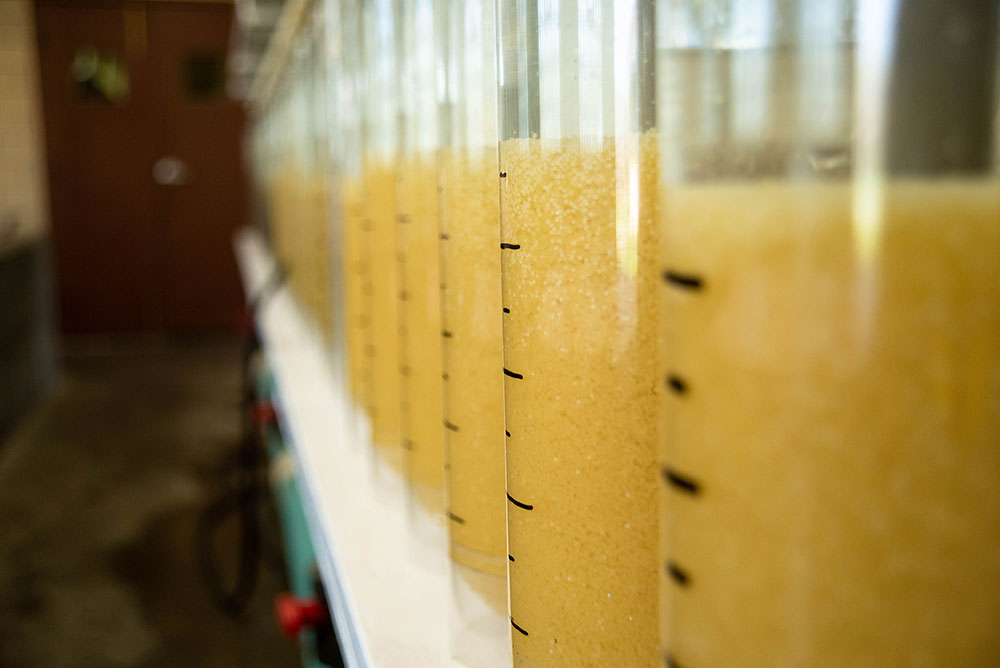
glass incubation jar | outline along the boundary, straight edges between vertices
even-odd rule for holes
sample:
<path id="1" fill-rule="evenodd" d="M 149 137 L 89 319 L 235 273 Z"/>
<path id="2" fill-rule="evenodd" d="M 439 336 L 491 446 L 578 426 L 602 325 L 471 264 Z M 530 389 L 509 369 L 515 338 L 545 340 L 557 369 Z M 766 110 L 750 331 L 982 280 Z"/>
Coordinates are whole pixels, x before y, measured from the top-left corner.
<path id="1" fill-rule="evenodd" d="M 327 148 L 329 134 L 326 74 L 326 33 L 322 17 L 322 4 L 316 4 L 307 27 L 309 39 L 307 57 L 308 66 L 303 84 L 308 87 L 308 148 L 310 161 L 306 184 L 306 212 L 303 251 L 308 269 L 304 297 L 305 305 L 313 320 L 325 345 L 329 344 L 333 333 L 330 221 L 328 213 L 330 164 Z"/>
<path id="2" fill-rule="evenodd" d="M 276 163 L 271 180 L 269 189 L 271 234 L 271 245 L 276 258 L 286 271 L 290 268 L 292 263 L 294 231 L 291 222 L 295 219 L 296 191 L 298 161 L 295 152 L 295 134 L 297 126 L 294 114 L 297 91 L 293 85 L 293 77 L 287 71 L 276 84 L 269 103 L 273 115 L 275 134 L 274 155 Z"/>
<path id="3" fill-rule="evenodd" d="M 447 147 L 442 151 L 440 175 L 442 304 L 444 340 L 444 379 L 447 498 L 454 601 L 453 647 L 456 656 L 473 668 L 508 665 L 510 651 L 506 579 L 507 564 L 503 394 L 502 357 L 502 321 L 497 136 L 497 72 L 495 3 L 491 0 L 476 0 L 468 2 L 448 2 L 445 17 L 445 93 L 440 117 Z"/>
<path id="4" fill-rule="evenodd" d="M 652 666 L 657 664 L 657 459 L 656 455 L 658 274 L 655 203 L 658 175 L 651 80 L 654 52 L 651 3 L 520 0 L 499 4 L 501 253 L 502 261 L 510 608 L 514 666 Z"/>
<path id="5" fill-rule="evenodd" d="M 997 173 L 997 5 L 960 0 L 952 3 L 891 2 L 659 2 L 658 110 L 662 147 L 662 277 L 657 298 L 663 305 L 662 495 L 664 499 L 661 645 L 668 666 L 873 666 L 996 665 L 1000 660 L 1000 428 L 1000 183 Z"/>
<path id="6" fill-rule="evenodd" d="M 404 465 L 400 426 L 399 269 L 396 242 L 396 171 L 399 143 L 398 111 L 397 30 L 393 1 L 375 0 L 364 4 L 364 25 L 363 42 L 365 51 L 366 91 L 362 194 L 364 210 L 364 244 L 368 246 L 370 288 L 365 295 L 369 301 L 370 331 L 366 353 L 371 357 L 371 405 L 369 411 L 372 423 L 372 439 L 379 452 L 392 467 L 402 471 Z"/>
<path id="7" fill-rule="evenodd" d="M 437 115 L 435 45 L 435 16 L 433 0 L 401 0 L 399 4 L 400 46 L 399 55 L 402 131 L 398 178 L 396 223 L 399 267 L 400 359 L 399 373 L 402 392 L 402 435 L 411 493 L 422 506 L 439 517 L 444 513 L 444 449 L 442 355 L 441 303 L 438 215 L 438 163 L 439 137 Z"/>
<path id="8" fill-rule="evenodd" d="M 362 23 L 362 0 L 350 0 L 340 3 L 325 3 L 332 8 L 339 8 L 339 49 L 331 57 L 337 64 L 338 73 L 335 85 L 337 93 L 336 124 L 337 186 L 340 211 L 341 285 L 345 366 L 354 426 L 358 432 L 367 431 L 365 412 L 372 404 L 371 385 L 372 359 L 369 355 L 371 274 L 365 226 L 365 208 L 362 193 L 363 78 Z"/>
<path id="9" fill-rule="evenodd" d="M 251 125 L 252 159 L 251 172 L 253 188 L 251 192 L 252 202 L 250 209 L 253 224 L 265 237 L 270 233 L 271 203 L 269 199 L 272 170 L 277 160 L 273 144 L 273 107 L 269 105 L 252 106 L 249 121 Z"/>
<path id="10" fill-rule="evenodd" d="M 289 283 L 300 307 L 311 316 L 309 308 L 314 272 L 313 257 L 309 247 L 314 243 L 312 236 L 315 225 L 315 215 L 311 190 L 315 161 L 315 155 L 311 141 L 312 119 L 311 99 L 312 95 L 309 52 L 311 45 L 311 36 L 304 25 L 295 35 L 290 62 L 292 115 L 295 125 L 292 131 L 292 158 L 288 186 L 288 217 L 285 227 L 286 231 L 284 257 L 289 273 Z"/>
<path id="11" fill-rule="evenodd" d="M 319 26 L 322 36 L 316 54 L 316 85 L 323 92 L 316 99 L 317 122 L 320 126 L 316 141 L 318 154 L 323 173 L 326 265 L 324 271 L 326 281 L 324 301 L 322 305 L 321 322 L 331 375 L 340 388 L 344 388 L 346 363 L 345 350 L 345 315 L 343 294 L 344 260 L 342 234 L 341 176 L 344 170 L 343 143 L 340 138 L 346 123 L 342 117 L 341 107 L 345 100 L 342 81 L 345 75 L 342 20 L 346 7 L 341 3 L 317 3 L 313 6 L 314 20 Z"/>

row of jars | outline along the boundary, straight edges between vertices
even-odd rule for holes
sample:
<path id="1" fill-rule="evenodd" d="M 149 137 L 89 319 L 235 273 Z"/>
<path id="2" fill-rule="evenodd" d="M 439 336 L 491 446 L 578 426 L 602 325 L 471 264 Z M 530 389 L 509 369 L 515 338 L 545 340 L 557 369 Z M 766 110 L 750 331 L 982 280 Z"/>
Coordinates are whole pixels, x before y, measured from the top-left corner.
<path id="1" fill-rule="evenodd" d="M 408 479 L 418 503 L 446 518 L 456 572 L 505 616 L 515 666 L 916 666 L 1000 664 L 1000 332 L 1000 180 L 998 176 L 998 9 L 996 1 L 840 0 L 331 0 L 315 3 L 317 19 L 256 125 L 258 172 L 269 198 L 276 250 L 345 362 L 346 394 L 368 421 L 374 449 Z"/>

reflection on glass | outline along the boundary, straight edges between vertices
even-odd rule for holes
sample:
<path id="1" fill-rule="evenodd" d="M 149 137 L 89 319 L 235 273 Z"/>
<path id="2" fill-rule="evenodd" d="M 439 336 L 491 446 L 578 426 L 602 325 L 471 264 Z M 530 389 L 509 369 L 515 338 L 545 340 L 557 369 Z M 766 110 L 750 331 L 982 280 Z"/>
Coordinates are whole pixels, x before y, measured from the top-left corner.
<path id="1" fill-rule="evenodd" d="M 129 83 L 128 66 L 117 53 L 92 46 L 82 46 L 75 52 L 71 65 L 71 73 L 75 88 L 77 99 L 81 101 L 123 105 L 127 103 L 129 98 Z"/>
<path id="2" fill-rule="evenodd" d="M 977 147 L 995 145 L 995 90 L 998 16 L 975 3 L 775 3 L 764 46 L 744 39 L 761 28 L 760 17 L 722 11 L 726 2 L 691 2 L 673 16 L 686 24 L 660 34 L 657 77 L 664 164 L 661 187 L 661 375 L 669 385 L 661 407 L 661 648 L 670 666 L 764 665 L 782 667 L 992 664 L 1000 655 L 994 629 L 1000 616 L 1000 448 L 1000 194 L 1000 181 Z M 714 99 L 682 94 L 719 62 L 772 72 L 768 85 L 718 87 Z M 748 131 L 712 136 L 697 132 L 700 117 L 712 114 Z M 707 36 L 721 33 L 745 40 L 721 46 Z M 947 116 L 935 104 L 933 91 L 948 92 Z"/>

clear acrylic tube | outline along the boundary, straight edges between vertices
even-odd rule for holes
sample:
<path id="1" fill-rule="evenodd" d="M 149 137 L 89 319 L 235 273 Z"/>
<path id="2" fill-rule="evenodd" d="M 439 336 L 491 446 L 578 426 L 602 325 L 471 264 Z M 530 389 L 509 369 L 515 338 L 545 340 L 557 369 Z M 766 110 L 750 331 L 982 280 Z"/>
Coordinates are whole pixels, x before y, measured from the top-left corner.
<path id="1" fill-rule="evenodd" d="M 292 170 L 289 176 L 289 218 L 287 222 L 288 235 L 285 240 L 286 263 L 289 269 L 289 281 L 299 306 L 311 317 L 310 307 L 311 299 L 310 289 L 314 272 L 313 257 L 310 248 L 313 244 L 312 236 L 315 225 L 315 215 L 312 187 L 315 159 L 311 139 L 313 129 L 311 100 L 314 92 L 310 85 L 312 35 L 306 25 L 296 33 L 292 57 L 292 93 L 295 122 Z"/>
<path id="2" fill-rule="evenodd" d="M 346 0 L 338 4 L 330 3 L 339 13 L 339 47 L 330 57 L 337 61 L 339 74 L 335 85 L 337 92 L 337 138 L 339 203 L 340 209 L 341 278 L 343 306 L 344 355 L 346 359 L 347 391 L 351 399 L 351 411 L 357 436 L 368 431 L 366 412 L 372 403 L 371 385 L 372 365 L 368 350 L 370 345 L 370 318 L 371 271 L 365 224 L 362 172 L 364 81 L 362 35 L 363 17 L 362 0 Z"/>
<path id="3" fill-rule="evenodd" d="M 371 402 L 372 439 L 379 453 L 391 467 L 402 471 L 404 464 L 400 424 L 399 277 L 396 241 L 396 203 L 397 193 L 396 172 L 399 146 L 397 44 L 399 32 L 392 0 L 374 0 L 364 5 L 364 32 L 365 64 L 367 80 L 366 93 L 362 191 L 365 210 L 365 232 L 370 261 L 370 334 L 367 353 L 371 359 Z"/>
<path id="4" fill-rule="evenodd" d="M 997 177 L 997 4 L 903 2 L 659 2 L 657 80 L 663 172 L 662 224 L 663 399 L 662 649 L 668 666 L 773 666 L 995 665 L 1000 659 L 1000 491 L 1000 181 Z"/>
<path id="5" fill-rule="evenodd" d="M 297 219 L 299 204 L 299 187 L 302 165 L 298 137 L 302 125 L 301 120 L 296 118 L 302 92 L 295 84 L 296 62 L 292 61 L 289 74 L 277 84 L 272 103 L 278 120 L 276 130 L 276 165 L 271 187 L 272 219 L 271 242 L 273 251 L 277 259 L 287 270 L 291 270 L 295 262 L 295 229 L 293 221 Z"/>
<path id="6" fill-rule="evenodd" d="M 332 363 L 334 347 L 339 346 L 340 301 L 335 291 L 340 272 L 340 249 L 334 244 L 339 237 L 339 192 L 337 188 L 339 172 L 331 154 L 331 137 L 338 120 L 335 113 L 340 109 L 331 79 L 332 75 L 329 54 L 330 44 L 333 39 L 327 29 L 324 3 L 317 3 L 313 9 L 313 23 L 315 27 L 313 58 L 313 85 L 316 91 L 314 101 L 314 114 L 316 129 L 313 140 L 317 157 L 317 175 L 320 213 L 319 217 L 317 291 L 315 310 L 317 323 L 326 349 Z"/>
<path id="7" fill-rule="evenodd" d="M 502 356 L 502 310 L 499 245 L 500 241 L 497 140 L 496 15 L 493 0 L 446 3 L 445 94 L 440 118 L 446 141 L 441 164 L 441 251 L 444 354 L 447 497 L 454 600 L 453 647 L 455 656 L 473 668 L 489 668 L 509 665 L 509 624 L 507 619 L 505 462 L 504 457 Z"/>
<path id="8" fill-rule="evenodd" d="M 399 293 L 402 406 L 403 445 L 406 451 L 407 473 L 411 494 L 425 508 L 438 517 L 444 516 L 444 444 L 442 359 L 441 292 L 438 211 L 438 168 L 439 134 L 437 114 L 435 13 L 433 0 L 400 0 L 400 74 L 402 134 L 397 196 L 397 231 L 400 279 Z"/>
<path id="9" fill-rule="evenodd" d="M 302 300 L 326 347 L 330 345 L 333 332 L 330 220 L 328 184 L 331 174 L 327 147 L 329 128 L 327 121 L 326 50 L 326 35 L 324 22 L 315 18 L 322 5 L 314 5 L 311 20 L 306 24 L 307 36 L 306 69 L 302 82 L 309 92 L 307 103 L 308 122 L 307 149 L 310 155 L 306 183 L 304 221 L 307 227 L 303 232 L 303 261 L 307 268 L 302 296 Z"/>
<path id="10" fill-rule="evenodd" d="M 501 115 L 500 172 L 507 472 L 510 609 L 515 666 L 656 666 L 657 501 L 656 412 L 656 300 L 658 296 L 655 200 L 658 173 L 652 123 L 652 14 L 649 2 L 517 1 L 499 3 Z"/>

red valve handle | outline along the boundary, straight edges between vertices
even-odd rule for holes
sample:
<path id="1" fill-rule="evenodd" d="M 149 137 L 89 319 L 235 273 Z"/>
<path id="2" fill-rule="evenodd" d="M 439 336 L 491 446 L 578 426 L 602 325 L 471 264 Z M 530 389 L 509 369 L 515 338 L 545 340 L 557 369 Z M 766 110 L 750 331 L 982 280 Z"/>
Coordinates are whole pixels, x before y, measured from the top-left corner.
<path id="1" fill-rule="evenodd" d="M 297 597 L 289 593 L 277 594 L 275 601 L 275 612 L 278 624 L 281 630 L 290 637 L 297 637 L 300 631 L 309 626 L 314 626 L 327 620 L 327 615 L 325 609 L 317 599 L 312 597 Z"/>
<path id="2" fill-rule="evenodd" d="M 273 405 L 270 401 L 262 400 L 256 400 L 251 408 L 251 416 L 253 421 L 257 426 L 261 427 L 273 425 L 277 423 L 277 417 L 275 409 Z"/>

